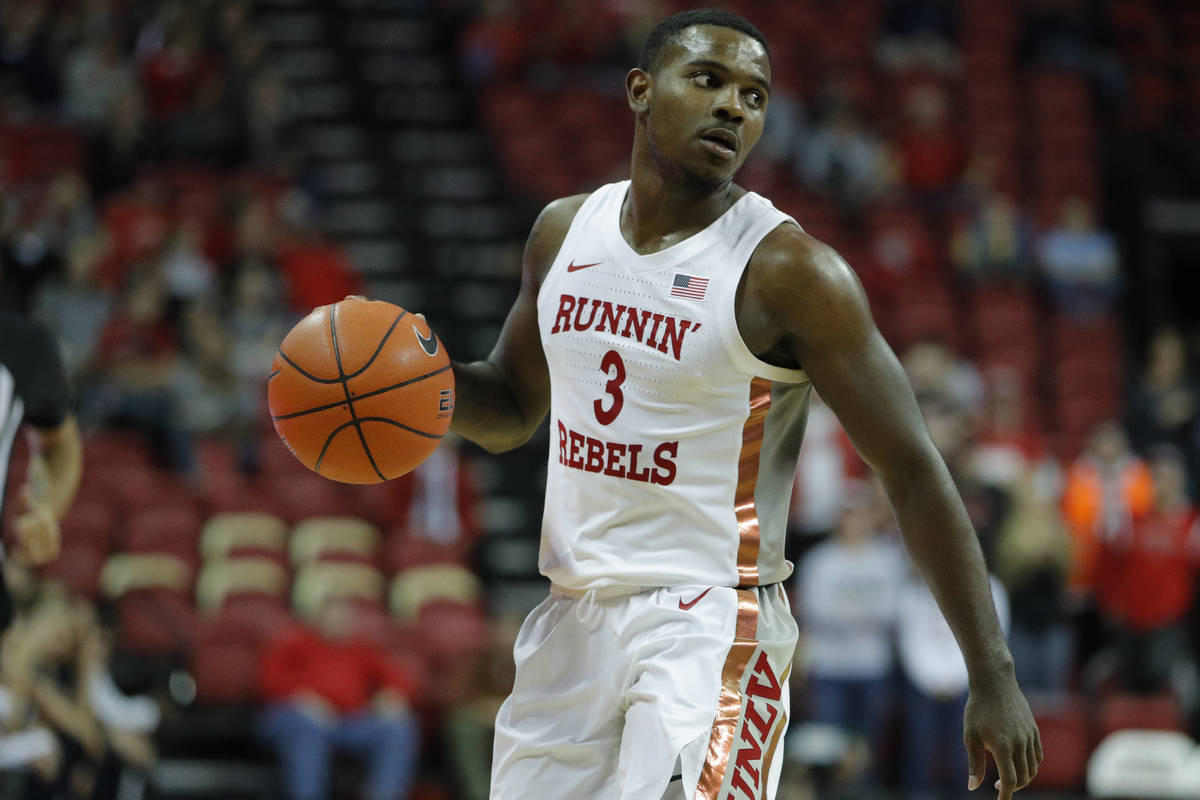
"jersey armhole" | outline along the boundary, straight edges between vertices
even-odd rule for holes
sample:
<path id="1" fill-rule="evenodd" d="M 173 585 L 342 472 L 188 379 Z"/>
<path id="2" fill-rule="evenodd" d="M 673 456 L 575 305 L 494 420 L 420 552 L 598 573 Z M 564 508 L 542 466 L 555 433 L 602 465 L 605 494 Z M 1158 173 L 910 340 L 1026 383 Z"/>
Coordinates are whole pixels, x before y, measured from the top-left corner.
<path id="1" fill-rule="evenodd" d="M 792 218 L 782 212 L 766 216 L 744 239 L 751 246 L 739 248 L 744 254 L 744 259 L 741 252 L 734 253 L 740 264 L 737 270 L 730 275 L 720 298 L 718 309 L 718 325 L 721 337 L 731 358 L 740 368 L 753 377 L 759 377 L 778 383 L 792 385 L 803 385 L 810 381 L 804 369 L 791 369 L 769 364 L 752 353 L 743 340 L 736 319 L 736 301 L 737 289 L 755 249 L 768 234 L 784 223 L 796 224 Z"/>

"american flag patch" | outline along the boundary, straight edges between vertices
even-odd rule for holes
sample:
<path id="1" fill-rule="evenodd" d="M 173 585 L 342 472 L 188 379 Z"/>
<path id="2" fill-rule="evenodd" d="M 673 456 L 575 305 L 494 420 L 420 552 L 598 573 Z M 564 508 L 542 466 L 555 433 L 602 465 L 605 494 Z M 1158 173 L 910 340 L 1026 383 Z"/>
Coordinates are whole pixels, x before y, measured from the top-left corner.
<path id="1" fill-rule="evenodd" d="M 703 301 L 709 279 L 677 273 L 674 277 L 670 295 L 676 297 L 680 297 Z"/>

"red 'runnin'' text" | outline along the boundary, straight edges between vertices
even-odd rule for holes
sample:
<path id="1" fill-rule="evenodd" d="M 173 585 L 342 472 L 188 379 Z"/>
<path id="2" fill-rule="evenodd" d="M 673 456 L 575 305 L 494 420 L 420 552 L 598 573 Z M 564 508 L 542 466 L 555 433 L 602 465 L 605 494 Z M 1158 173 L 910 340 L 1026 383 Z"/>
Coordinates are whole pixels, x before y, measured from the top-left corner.
<path id="1" fill-rule="evenodd" d="M 559 463 L 569 468 L 642 482 L 666 486 L 674 482 L 677 471 L 675 460 L 678 454 L 678 441 L 660 442 L 651 453 L 645 452 L 647 445 L 612 442 L 585 435 L 566 427 L 561 420 L 557 420 Z"/>
<path id="2" fill-rule="evenodd" d="M 680 360 L 685 335 L 700 328 L 700 323 L 604 300 L 579 297 L 563 293 L 560 297 L 560 302 L 551 335 L 572 330 L 578 331 L 593 330 L 602 333 L 606 332 L 636 341 L 665 354 L 669 352 L 676 361 Z"/>

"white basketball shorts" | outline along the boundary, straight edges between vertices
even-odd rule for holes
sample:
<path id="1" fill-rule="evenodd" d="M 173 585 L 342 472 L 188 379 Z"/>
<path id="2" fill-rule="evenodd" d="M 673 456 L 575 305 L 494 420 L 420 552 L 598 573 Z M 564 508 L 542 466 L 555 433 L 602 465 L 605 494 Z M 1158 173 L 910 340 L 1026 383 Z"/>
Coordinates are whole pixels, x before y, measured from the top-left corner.
<path id="1" fill-rule="evenodd" d="M 497 715 L 491 791 L 492 800 L 771 800 L 777 791 L 781 760 L 775 757 L 790 714 L 788 678 L 798 630 L 781 585 L 744 589 L 696 586 L 659 588 L 603 599 L 593 594 L 578 598 L 553 593 L 526 618 L 515 645 L 516 678 L 514 688 Z"/>

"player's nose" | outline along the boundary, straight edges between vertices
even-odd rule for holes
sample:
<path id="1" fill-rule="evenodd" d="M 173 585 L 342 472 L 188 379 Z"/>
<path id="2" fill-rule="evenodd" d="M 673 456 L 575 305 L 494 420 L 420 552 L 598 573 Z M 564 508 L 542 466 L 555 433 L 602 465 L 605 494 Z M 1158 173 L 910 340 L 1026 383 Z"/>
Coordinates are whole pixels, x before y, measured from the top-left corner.
<path id="1" fill-rule="evenodd" d="M 720 120 L 739 123 L 744 121 L 745 111 L 740 94 L 735 87 L 731 86 L 719 93 L 713 106 L 713 115 Z"/>

